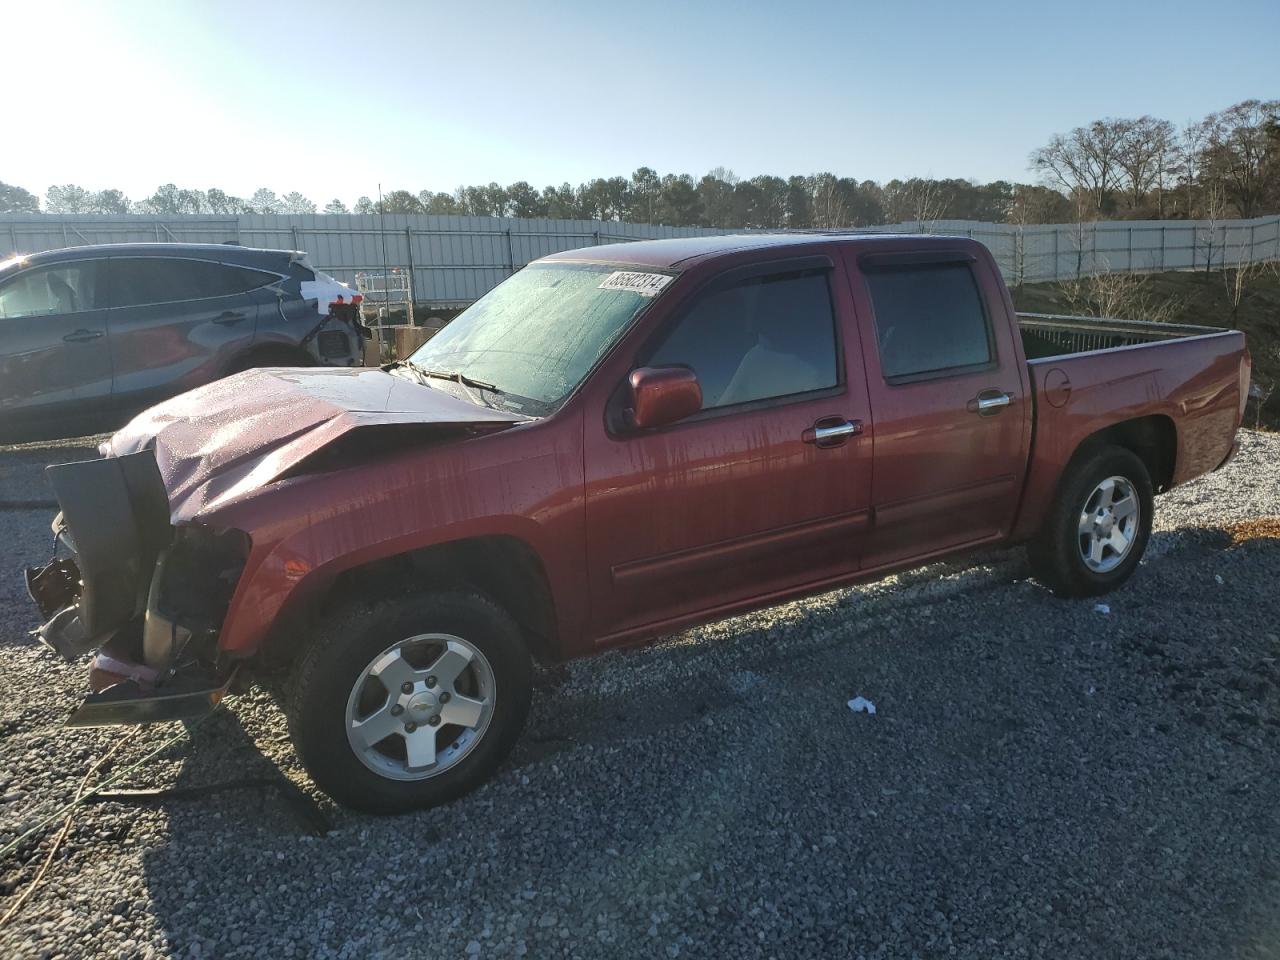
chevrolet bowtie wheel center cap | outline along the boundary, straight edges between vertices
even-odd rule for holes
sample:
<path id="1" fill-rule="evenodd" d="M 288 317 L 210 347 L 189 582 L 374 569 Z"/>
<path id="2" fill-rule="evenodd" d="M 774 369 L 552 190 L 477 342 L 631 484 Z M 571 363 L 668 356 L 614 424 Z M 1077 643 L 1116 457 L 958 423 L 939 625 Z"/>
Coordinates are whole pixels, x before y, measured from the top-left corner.
<path id="1" fill-rule="evenodd" d="M 425 717 L 437 712 L 439 705 L 438 697 L 430 691 L 420 693 L 411 698 L 408 705 L 409 712 L 416 717 Z"/>

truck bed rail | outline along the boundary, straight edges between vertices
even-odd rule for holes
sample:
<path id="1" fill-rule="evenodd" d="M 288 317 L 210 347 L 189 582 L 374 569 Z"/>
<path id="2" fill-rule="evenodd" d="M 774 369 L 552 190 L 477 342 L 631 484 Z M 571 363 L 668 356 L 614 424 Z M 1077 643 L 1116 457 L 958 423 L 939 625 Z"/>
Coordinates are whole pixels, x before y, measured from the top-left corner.
<path id="1" fill-rule="evenodd" d="M 1144 343 L 1180 339 L 1224 332 L 1222 328 L 1203 326 L 1105 318 L 1094 318 L 1055 314 L 1017 313 L 1027 360 L 1135 345 Z"/>

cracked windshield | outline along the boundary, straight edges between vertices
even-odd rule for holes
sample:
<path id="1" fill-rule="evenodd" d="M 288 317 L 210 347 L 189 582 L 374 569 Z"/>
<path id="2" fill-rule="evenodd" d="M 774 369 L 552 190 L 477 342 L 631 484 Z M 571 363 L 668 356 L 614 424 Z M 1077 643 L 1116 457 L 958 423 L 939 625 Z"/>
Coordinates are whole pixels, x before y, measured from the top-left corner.
<path id="1" fill-rule="evenodd" d="M 546 415 L 563 401 L 639 312 L 652 301 L 653 284 L 643 294 L 616 282 L 616 277 L 657 277 L 659 290 L 666 278 L 660 275 L 622 273 L 609 266 L 569 264 L 530 265 L 487 294 L 412 355 L 409 361 L 418 369 L 458 375 L 496 387 L 497 397 L 486 391 L 485 401 L 533 415 Z"/>

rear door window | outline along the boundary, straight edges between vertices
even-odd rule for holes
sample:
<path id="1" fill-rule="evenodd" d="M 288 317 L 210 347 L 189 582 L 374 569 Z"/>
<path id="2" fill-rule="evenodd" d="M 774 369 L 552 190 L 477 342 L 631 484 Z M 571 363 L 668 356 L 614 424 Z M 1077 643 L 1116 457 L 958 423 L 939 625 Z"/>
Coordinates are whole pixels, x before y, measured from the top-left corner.
<path id="1" fill-rule="evenodd" d="M 966 262 L 869 269 L 865 274 L 872 301 L 882 372 L 887 380 L 943 375 L 989 364 L 993 357 L 990 328 L 973 272 Z"/>
<path id="2" fill-rule="evenodd" d="M 838 383 L 835 319 L 825 270 L 759 277 L 704 295 L 661 340 L 645 361 L 650 366 L 683 365 L 692 368 L 703 391 L 703 410 L 805 393 L 832 387 Z"/>
<path id="3" fill-rule="evenodd" d="M 277 275 L 242 267 L 205 261 L 164 258 L 112 258 L 111 263 L 110 304 L 116 307 L 135 306 L 204 299 L 243 293 L 280 279 Z"/>
<path id="4" fill-rule="evenodd" d="M 9 318 L 77 313 L 95 309 L 101 305 L 97 287 L 97 265 L 92 261 L 80 261 L 26 270 L 0 286 L 0 318 Z"/>

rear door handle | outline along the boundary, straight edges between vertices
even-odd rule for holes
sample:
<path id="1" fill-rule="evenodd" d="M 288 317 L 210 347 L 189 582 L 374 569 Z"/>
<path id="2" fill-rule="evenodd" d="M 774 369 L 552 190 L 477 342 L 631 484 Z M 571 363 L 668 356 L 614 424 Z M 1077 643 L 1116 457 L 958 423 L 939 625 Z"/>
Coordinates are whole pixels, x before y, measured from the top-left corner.
<path id="1" fill-rule="evenodd" d="M 848 437 L 861 434 L 863 427 L 861 420 L 847 420 L 836 417 L 828 417 L 815 422 L 814 426 L 806 429 L 801 436 L 804 443 L 811 443 L 823 448 L 837 446 L 845 442 Z"/>
<path id="2" fill-rule="evenodd" d="M 240 322 L 246 319 L 245 313 L 239 313 L 231 311 L 226 311 L 213 319 L 213 323 L 221 325 L 232 325 Z"/>
<path id="3" fill-rule="evenodd" d="M 85 342 L 100 338 L 104 335 L 102 331 L 94 331 L 82 328 L 64 336 L 63 340 L 67 342 Z"/>
<path id="4" fill-rule="evenodd" d="M 1012 403 L 1013 399 L 1011 394 L 995 390 L 988 390 L 981 393 L 976 397 L 969 401 L 966 408 L 970 412 L 988 416 L 995 414 Z"/>

